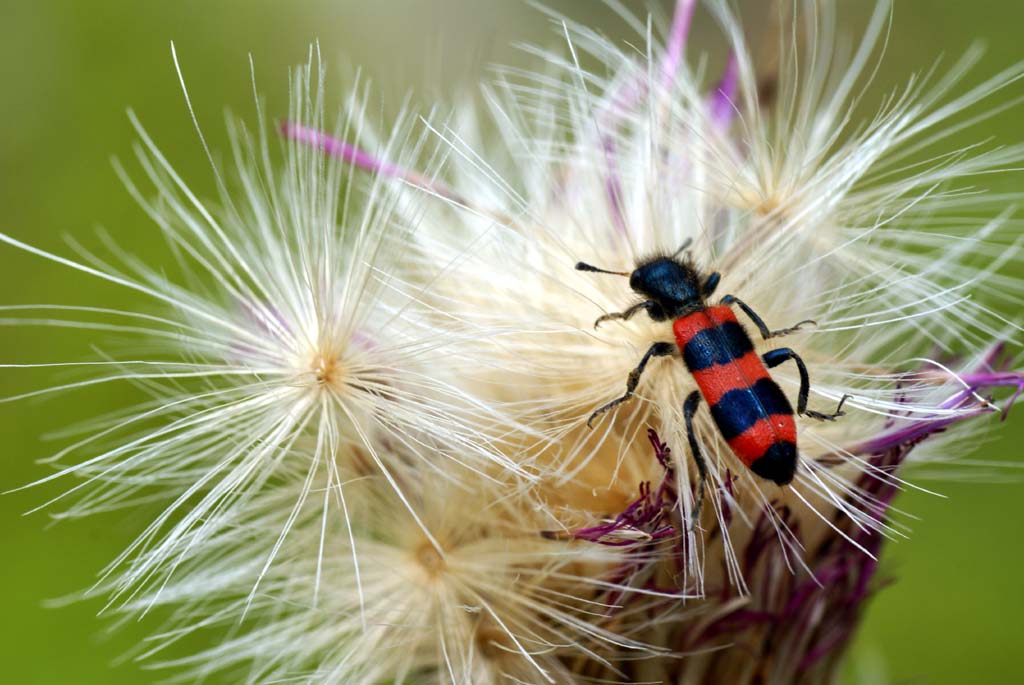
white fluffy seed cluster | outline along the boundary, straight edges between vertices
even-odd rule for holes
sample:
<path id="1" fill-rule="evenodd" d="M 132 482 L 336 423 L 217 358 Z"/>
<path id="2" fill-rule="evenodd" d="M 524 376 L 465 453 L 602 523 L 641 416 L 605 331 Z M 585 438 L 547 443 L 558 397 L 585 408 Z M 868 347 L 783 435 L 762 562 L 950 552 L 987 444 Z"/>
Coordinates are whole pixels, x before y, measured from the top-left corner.
<path id="1" fill-rule="evenodd" d="M 191 679 L 217 676 L 228 682 L 390 683 L 797 682 L 845 644 L 842 625 L 775 640 L 775 654 L 722 648 L 758 638 L 772 612 L 813 592 L 777 578 L 822 579 L 822 571 L 872 573 L 836 546 L 873 560 L 879 539 L 904 535 L 886 514 L 904 457 L 945 462 L 963 456 L 964 428 L 944 429 L 994 408 L 986 389 L 1019 382 L 998 365 L 1019 329 L 996 312 L 1021 296 L 1021 285 L 1000 270 L 1018 255 L 1005 199 L 976 191 L 976 178 L 1020 164 L 1024 147 L 945 149 L 947 135 L 987 116 L 979 104 L 1024 76 L 1017 66 L 965 90 L 961 84 L 977 54 L 908 82 L 868 120 L 851 114 L 875 68 L 890 9 L 879 4 L 862 40 L 845 60 L 834 57 L 835 18 L 810 0 L 796 8 L 769 87 L 725 2 L 711 2 L 729 59 L 721 77 L 681 58 L 693 3 L 683 1 L 663 42 L 631 16 L 647 56 L 564 19 L 565 51 L 536 53 L 538 72 L 507 71 L 482 89 L 484 107 L 463 107 L 443 123 L 401 117 L 381 139 L 354 96 L 336 128 L 323 103 L 325 74 L 316 59 L 294 73 L 287 136 L 279 141 L 260 115 L 255 130 L 232 124 L 230 173 L 217 172 L 221 196 L 208 203 L 190 191 L 137 121 L 139 166 L 155 193 L 124 180 L 166 240 L 175 263 L 147 266 L 126 254 L 117 268 L 95 257 L 74 262 L 1 235 L 3 242 L 146 295 L 154 306 L 144 311 L 49 306 L 32 322 L 116 332 L 137 356 L 101 359 L 97 376 L 32 395 L 110 382 L 135 383 L 149 399 L 100 421 L 54 456 L 58 477 L 82 479 L 64 497 L 75 515 L 161 499 L 166 507 L 107 570 L 97 588 L 130 615 L 169 606 L 173 621 L 139 656 Z M 646 256 L 671 253 L 686 242 L 699 268 L 722 273 L 718 294 L 735 293 L 775 329 L 814 319 L 785 340 L 808 364 L 812 408 L 830 412 L 844 395 L 846 415 L 831 423 L 798 417 L 799 468 L 793 484 L 781 488 L 753 474 L 735 457 L 703 406 L 694 429 L 709 468 L 698 512 L 698 472 L 689 450 L 682 403 L 697 386 L 677 357 L 651 361 L 634 399 L 586 426 L 591 411 L 622 394 L 626 377 L 653 341 L 673 341 L 671 324 L 639 316 L 594 327 L 594 319 L 637 302 L 624 278 L 573 271 L 578 260 L 627 273 Z M 209 650 L 182 657 L 176 643 L 194 633 L 211 635 Z M 784 364 L 771 375 L 795 399 L 800 376 Z M 778 345 L 757 339 L 758 353 Z"/>

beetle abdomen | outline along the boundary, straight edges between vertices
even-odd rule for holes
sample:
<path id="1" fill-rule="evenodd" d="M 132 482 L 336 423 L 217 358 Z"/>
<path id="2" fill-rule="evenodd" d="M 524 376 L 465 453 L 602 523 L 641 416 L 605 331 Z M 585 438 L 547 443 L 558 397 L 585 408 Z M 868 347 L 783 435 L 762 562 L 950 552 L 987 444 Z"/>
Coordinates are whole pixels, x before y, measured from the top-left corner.
<path id="1" fill-rule="evenodd" d="M 792 406 L 784 394 L 768 373 L 751 340 L 729 307 L 716 305 L 675 320 L 673 330 L 684 361 L 710 408 L 712 416 L 723 437 L 740 460 L 757 474 L 781 485 L 791 482 L 796 469 L 796 429 Z"/>

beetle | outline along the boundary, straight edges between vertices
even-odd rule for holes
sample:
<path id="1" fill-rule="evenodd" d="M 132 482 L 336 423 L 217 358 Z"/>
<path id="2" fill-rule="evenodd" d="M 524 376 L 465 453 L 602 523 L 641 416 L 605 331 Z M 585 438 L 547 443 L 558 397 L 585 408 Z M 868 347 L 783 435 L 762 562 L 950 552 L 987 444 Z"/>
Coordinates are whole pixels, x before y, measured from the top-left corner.
<path id="1" fill-rule="evenodd" d="M 650 359 L 678 354 L 699 387 L 687 396 L 683 408 L 688 441 L 700 478 L 693 519 L 699 514 L 708 469 L 693 429 L 693 420 L 703 395 L 718 430 L 740 461 L 754 473 L 781 486 L 792 482 L 797 468 L 796 419 L 790 402 L 766 370 L 793 359 L 800 375 L 796 414 L 828 422 L 844 415 L 843 405 L 850 396 L 845 394 L 832 414 L 807 409 L 810 382 L 806 366 L 799 355 L 790 348 L 776 348 L 758 356 L 751 339 L 732 309 L 733 304 L 742 310 L 766 340 L 790 334 L 814 320 L 804 320 L 788 328 L 771 330 L 750 306 L 733 295 L 725 295 L 716 306 L 708 303 L 720 281 L 719 272 L 702 273 L 688 253 L 679 258 L 692 242 L 688 239 L 674 254 L 657 256 L 641 261 L 632 272 L 609 271 L 579 261 L 576 270 L 628 276 L 631 289 L 646 299 L 620 312 L 604 314 L 595 321 L 594 327 L 611 320 L 627 320 L 643 310 L 653 321 L 673 321 L 674 342 L 654 342 L 628 376 L 625 394 L 593 411 L 586 424 L 591 427 L 595 418 L 631 399 Z"/>

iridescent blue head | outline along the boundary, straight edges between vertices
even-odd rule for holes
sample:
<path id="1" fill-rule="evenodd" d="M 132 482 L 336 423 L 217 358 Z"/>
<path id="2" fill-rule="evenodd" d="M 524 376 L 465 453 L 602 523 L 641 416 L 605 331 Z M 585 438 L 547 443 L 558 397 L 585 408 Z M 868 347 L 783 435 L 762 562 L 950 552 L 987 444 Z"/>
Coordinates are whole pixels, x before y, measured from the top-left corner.
<path id="1" fill-rule="evenodd" d="M 630 286 L 633 290 L 659 305 L 663 316 L 655 318 L 675 319 L 703 306 L 705 299 L 717 285 L 717 274 L 713 274 L 714 280 L 709 285 L 692 263 L 665 256 L 651 259 L 639 264 L 630 276 Z"/>
<path id="2" fill-rule="evenodd" d="M 608 271 L 580 262 L 575 267 L 580 270 L 629 276 L 630 287 L 645 298 L 644 307 L 653 320 L 659 321 L 678 318 L 706 306 L 706 299 L 712 295 L 721 277 L 716 271 L 705 276 L 695 265 L 688 255 L 682 259 L 677 256 L 690 244 L 688 240 L 674 255 L 652 257 L 641 262 L 631 273 Z"/>

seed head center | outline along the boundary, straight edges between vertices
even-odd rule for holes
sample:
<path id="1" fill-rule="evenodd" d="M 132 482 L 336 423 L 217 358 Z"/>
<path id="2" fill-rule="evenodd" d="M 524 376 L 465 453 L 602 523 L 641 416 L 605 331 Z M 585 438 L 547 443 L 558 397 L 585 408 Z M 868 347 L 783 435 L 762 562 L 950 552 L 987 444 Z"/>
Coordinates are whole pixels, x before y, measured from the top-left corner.
<path id="1" fill-rule="evenodd" d="M 341 362 L 337 354 L 332 352 L 330 353 L 319 353 L 314 357 L 312 368 L 314 374 L 317 382 L 322 385 L 329 385 L 336 386 L 340 384 L 344 374 Z"/>
<path id="2" fill-rule="evenodd" d="M 429 577 L 436 577 L 445 571 L 447 565 L 444 558 L 430 542 L 425 542 L 415 551 L 415 557 L 416 561 Z"/>

